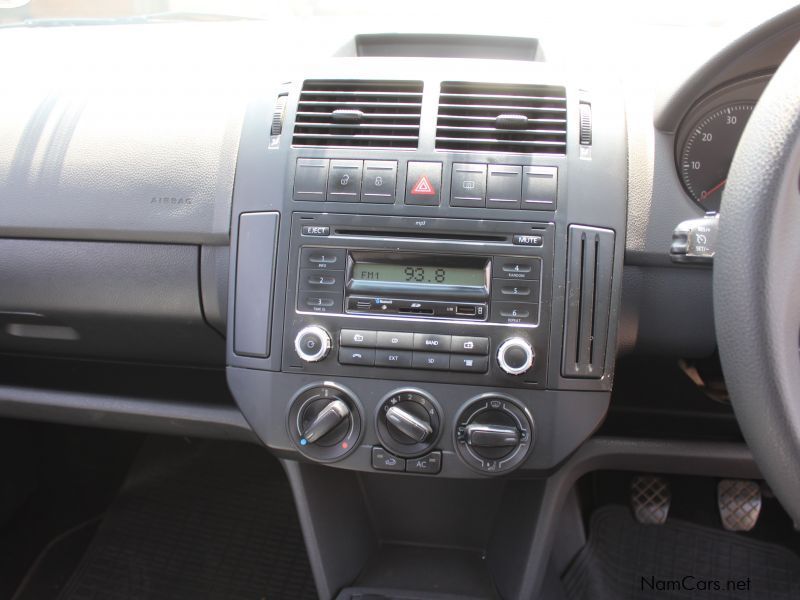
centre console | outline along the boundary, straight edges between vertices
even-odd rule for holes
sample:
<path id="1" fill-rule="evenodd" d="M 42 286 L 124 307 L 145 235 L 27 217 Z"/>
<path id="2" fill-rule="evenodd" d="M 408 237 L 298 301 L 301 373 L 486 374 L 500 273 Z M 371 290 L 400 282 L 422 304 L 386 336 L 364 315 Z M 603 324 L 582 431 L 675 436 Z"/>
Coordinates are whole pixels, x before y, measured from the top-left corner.
<path id="1" fill-rule="evenodd" d="M 308 76 L 251 106 L 250 123 L 271 122 L 271 129 L 245 125 L 237 168 L 228 347 L 229 384 L 246 418 L 267 445 L 282 456 L 354 470 L 419 476 L 470 478 L 503 474 L 518 469 L 549 469 L 565 458 L 597 427 L 606 410 L 611 386 L 625 210 L 623 122 L 621 107 L 610 92 L 589 92 L 543 71 L 533 83 L 517 72 L 501 83 L 494 74 L 476 82 L 474 73 L 459 72 L 467 63 L 443 61 L 443 78 L 392 77 Z"/>
<path id="2" fill-rule="evenodd" d="M 503 597 L 528 597 L 530 570 L 504 558 L 514 545 L 528 553 L 538 484 L 584 442 L 600 424 L 608 408 L 613 377 L 625 227 L 627 177 L 624 109 L 616 87 L 566 75 L 537 62 L 442 59 L 343 59 L 263 93 L 249 108 L 242 135 L 235 181 L 227 344 L 228 384 L 242 412 L 263 443 L 284 461 L 297 501 L 321 597 L 331 597 L 376 559 L 381 587 L 399 555 L 376 552 L 378 541 L 403 540 L 403 558 L 413 563 L 428 547 L 489 548 L 496 541 L 500 560 L 489 579 L 523 587 L 503 590 Z M 458 564 L 460 549 L 445 554 Z M 476 569 L 458 567 L 459 577 Z"/>

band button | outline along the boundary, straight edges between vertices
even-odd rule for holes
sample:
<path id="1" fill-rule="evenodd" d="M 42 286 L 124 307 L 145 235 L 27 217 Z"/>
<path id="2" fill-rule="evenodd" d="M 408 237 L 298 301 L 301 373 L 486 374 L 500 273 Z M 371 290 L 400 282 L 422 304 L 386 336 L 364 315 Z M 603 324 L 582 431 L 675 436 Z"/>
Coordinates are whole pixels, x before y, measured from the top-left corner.
<path id="1" fill-rule="evenodd" d="M 433 352 L 449 352 L 451 347 L 451 335 L 426 334 L 416 333 L 413 336 L 413 344 L 414 350 Z"/>

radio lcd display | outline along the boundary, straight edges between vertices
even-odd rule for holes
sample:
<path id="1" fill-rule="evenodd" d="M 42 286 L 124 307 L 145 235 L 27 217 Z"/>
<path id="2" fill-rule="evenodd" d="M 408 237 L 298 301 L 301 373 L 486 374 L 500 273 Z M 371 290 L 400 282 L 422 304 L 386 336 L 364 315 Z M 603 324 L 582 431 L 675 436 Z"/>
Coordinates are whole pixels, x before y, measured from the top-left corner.
<path id="1" fill-rule="evenodd" d="M 379 283 L 402 283 L 459 286 L 483 286 L 485 282 L 485 268 L 468 268 L 452 266 L 440 266 L 432 265 L 379 262 L 354 261 L 352 269 L 352 280 Z"/>

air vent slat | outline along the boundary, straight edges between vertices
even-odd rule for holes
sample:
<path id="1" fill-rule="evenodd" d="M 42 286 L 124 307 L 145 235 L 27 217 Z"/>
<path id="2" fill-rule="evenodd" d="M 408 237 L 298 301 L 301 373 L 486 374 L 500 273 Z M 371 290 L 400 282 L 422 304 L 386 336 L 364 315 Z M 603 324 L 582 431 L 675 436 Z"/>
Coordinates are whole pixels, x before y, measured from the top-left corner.
<path id="1" fill-rule="evenodd" d="M 567 146 L 566 92 L 563 87 L 549 86 L 456 82 L 442 82 L 437 123 L 436 148 L 440 150 L 527 153 L 565 154 Z"/>
<path id="2" fill-rule="evenodd" d="M 525 145 L 540 146 L 566 146 L 566 141 L 550 140 L 521 140 L 509 139 L 487 138 L 452 137 L 437 137 L 437 140 L 441 140 L 444 142 L 457 142 L 481 144 L 503 144 L 525 146 Z"/>
<path id="3" fill-rule="evenodd" d="M 310 80 L 306 80 L 303 86 L 295 115 L 293 145 L 302 147 L 319 146 L 413 149 L 418 147 L 423 83 L 414 81 Z"/>
<path id="4" fill-rule="evenodd" d="M 307 122 L 302 125 L 303 128 L 323 128 L 346 129 L 360 129 L 364 128 L 377 129 L 407 129 L 417 131 L 419 126 L 412 124 L 397 124 L 375 123 L 358 123 L 356 124 L 340 123 Z"/>
<path id="5" fill-rule="evenodd" d="M 565 132 L 552 129 L 531 129 L 509 130 L 499 130 L 496 128 L 489 126 L 480 127 L 472 126 L 444 126 L 440 125 L 436 128 L 440 131 L 446 131 L 457 132 L 461 131 L 478 132 L 488 132 L 495 133 L 499 131 L 505 131 L 509 133 L 522 134 L 537 134 L 557 136 L 559 135 L 564 136 Z"/>
<path id="6" fill-rule="evenodd" d="M 305 100 L 302 94 L 301 97 L 301 101 L 304 106 L 333 106 L 366 107 L 390 107 L 394 108 L 415 107 L 421 107 L 421 103 L 390 102 L 366 101 L 327 101 Z"/>
<path id="7" fill-rule="evenodd" d="M 377 135 L 363 134 L 359 133 L 349 134 L 315 133 L 295 133 L 295 138 L 308 138 L 331 139 L 348 139 L 353 138 L 369 140 L 414 140 L 418 139 L 417 136 L 397 136 Z"/>
<path id="8" fill-rule="evenodd" d="M 493 111 L 498 111 L 498 114 L 509 112 L 529 111 L 533 112 L 566 113 L 566 107 L 544 106 L 520 106 L 476 103 L 472 104 L 456 104 L 440 103 L 440 109 L 463 109 Z"/>

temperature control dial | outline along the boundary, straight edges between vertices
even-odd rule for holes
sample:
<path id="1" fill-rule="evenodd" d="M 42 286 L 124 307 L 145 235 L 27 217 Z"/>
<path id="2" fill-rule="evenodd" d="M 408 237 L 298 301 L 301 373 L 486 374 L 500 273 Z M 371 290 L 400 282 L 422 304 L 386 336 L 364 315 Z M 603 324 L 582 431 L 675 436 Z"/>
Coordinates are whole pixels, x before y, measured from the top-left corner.
<path id="1" fill-rule="evenodd" d="M 433 400 L 425 394 L 416 390 L 402 390 L 393 393 L 382 402 L 379 408 L 376 425 L 378 436 L 383 446 L 396 455 L 404 457 L 417 456 L 429 451 L 438 440 L 440 428 L 440 412 Z"/>
<path id="2" fill-rule="evenodd" d="M 533 444 L 533 421 L 526 408 L 517 401 L 503 396 L 489 395 L 477 399 L 471 402 L 463 409 L 458 418 L 455 430 L 455 447 L 462 460 L 473 469 L 486 474 L 498 474 L 512 470 L 525 460 Z"/>
<path id="3" fill-rule="evenodd" d="M 348 454 L 357 446 L 362 430 L 360 409 L 353 396 L 337 386 L 326 384 L 310 387 L 302 392 L 292 401 L 288 423 L 289 434 L 298 449 L 307 457 L 324 462 L 339 460 Z"/>

